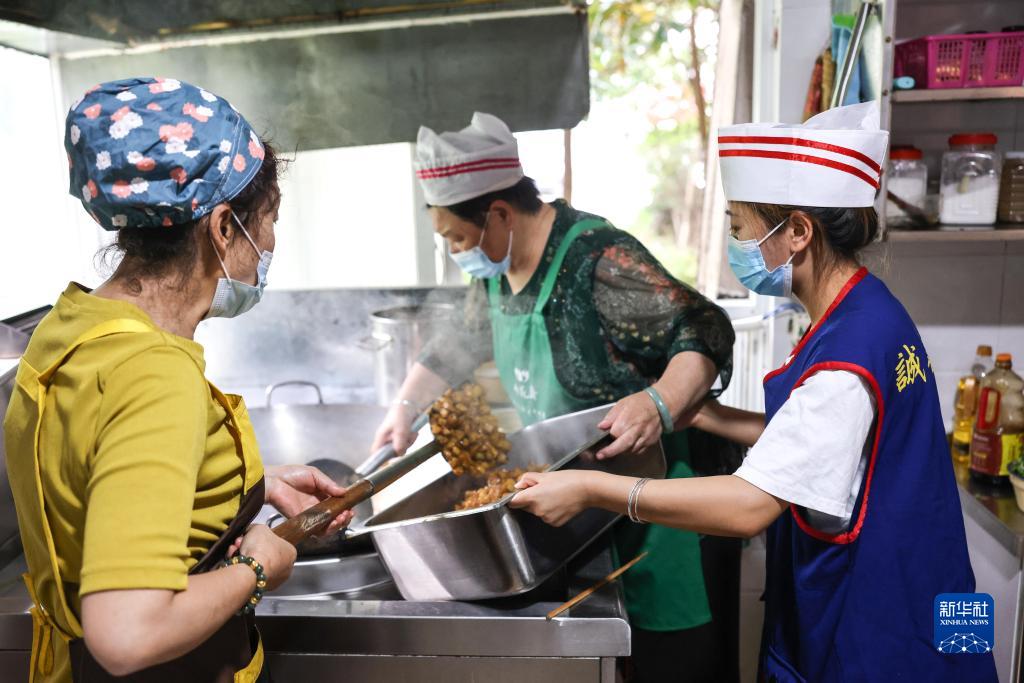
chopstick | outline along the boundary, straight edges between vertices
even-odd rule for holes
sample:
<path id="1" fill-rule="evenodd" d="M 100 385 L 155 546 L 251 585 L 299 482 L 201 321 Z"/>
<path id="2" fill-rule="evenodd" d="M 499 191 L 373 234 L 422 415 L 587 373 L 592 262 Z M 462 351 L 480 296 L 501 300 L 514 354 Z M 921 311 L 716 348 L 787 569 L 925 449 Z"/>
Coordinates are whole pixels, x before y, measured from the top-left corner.
<path id="1" fill-rule="evenodd" d="M 546 616 L 546 620 L 551 620 L 590 597 L 595 592 L 616 579 L 648 555 L 648 551 L 645 551 L 624 565 L 614 571 L 590 587 L 581 592 L 571 599 L 550 612 Z"/>

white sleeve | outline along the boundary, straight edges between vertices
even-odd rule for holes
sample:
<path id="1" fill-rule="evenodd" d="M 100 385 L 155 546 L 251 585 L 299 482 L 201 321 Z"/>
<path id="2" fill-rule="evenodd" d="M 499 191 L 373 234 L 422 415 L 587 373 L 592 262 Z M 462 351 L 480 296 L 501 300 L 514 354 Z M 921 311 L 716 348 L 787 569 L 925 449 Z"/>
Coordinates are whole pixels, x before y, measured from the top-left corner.
<path id="1" fill-rule="evenodd" d="M 796 505 L 836 517 L 849 519 L 854 508 L 863 471 L 862 462 L 876 413 L 875 399 L 864 380 L 856 373 L 845 371 L 822 371 L 813 375 L 794 391 L 768 424 L 735 474 L 766 492 Z"/>

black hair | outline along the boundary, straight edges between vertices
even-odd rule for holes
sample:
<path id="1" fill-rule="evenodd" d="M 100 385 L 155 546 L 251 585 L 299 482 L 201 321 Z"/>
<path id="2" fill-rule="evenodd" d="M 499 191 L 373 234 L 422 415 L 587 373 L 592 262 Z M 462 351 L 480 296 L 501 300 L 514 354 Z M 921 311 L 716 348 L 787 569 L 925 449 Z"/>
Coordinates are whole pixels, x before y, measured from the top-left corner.
<path id="1" fill-rule="evenodd" d="M 206 224 L 205 217 L 161 228 L 145 227 L 123 228 L 118 231 L 114 242 L 100 252 L 104 259 L 110 261 L 119 260 L 118 276 L 125 279 L 132 290 L 140 290 L 138 280 L 140 276 L 167 276 L 178 274 L 178 285 L 184 287 L 190 279 L 198 251 L 197 226 Z M 280 195 L 278 176 L 282 163 L 271 144 L 264 141 L 264 159 L 254 178 L 228 203 L 253 238 L 257 237 L 264 215 L 273 210 Z"/>
<path id="2" fill-rule="evenodd" d="M 507 202 L 515 208 L 531 215 L 537 214 L 543 206 L 539 191 L 534 180 L 525 176 L 514 185 L 508 188 L 488 193 L 450 206 L 444 207 L 460 218 L 471 222 L 479 227 L 484 227 L 487 213 L 493 203 L 500 200 Z"/>
<path id="3" fill-rule="evenodd" d="M 874 207 L 840 208 L 744 203 L 771 227 L 787 219 L 797 212 L 805 214 L 824 237 L 823 241 L 819 240 L 812 244 L 817 259 L 826 264 L 837 261 L 850 261 L 857 262 L 859 252 L 876 240 L 879 230 L 877 213 Z"/>

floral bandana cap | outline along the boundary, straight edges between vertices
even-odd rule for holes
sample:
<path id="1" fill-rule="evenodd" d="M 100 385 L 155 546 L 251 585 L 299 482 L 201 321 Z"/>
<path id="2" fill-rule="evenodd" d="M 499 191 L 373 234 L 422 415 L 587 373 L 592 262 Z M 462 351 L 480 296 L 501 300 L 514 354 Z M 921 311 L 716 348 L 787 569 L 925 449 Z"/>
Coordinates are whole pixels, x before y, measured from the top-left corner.
<path id="1" fill-rule="evenodd" d="M 226 100 L 192 84 L 169 78 L 136 77 L 93 86 L 69 111 L 65 123 L 65 147 L 69 160 L 70 194 L 81 199 L 86 210 L 105 229 L 171 226 L 197 219 L 209 213 L 216 205 L 236 197 L 257 173 L 264 157 L 263 145 L 249 123 Z"/>

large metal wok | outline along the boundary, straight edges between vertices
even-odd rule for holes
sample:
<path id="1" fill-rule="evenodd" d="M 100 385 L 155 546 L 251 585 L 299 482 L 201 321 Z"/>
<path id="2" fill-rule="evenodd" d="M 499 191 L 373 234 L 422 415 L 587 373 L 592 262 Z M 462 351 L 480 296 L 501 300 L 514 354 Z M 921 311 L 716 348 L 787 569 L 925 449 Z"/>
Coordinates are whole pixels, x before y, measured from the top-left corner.
<path id="1" fill-rule="evenodd" d="M 352 404 L 324 404 L 319 388 L 315 383 L 303 381 L 288 381 L 268 387 L 266 406 L 249 408 L 249 415 L 255 431 L 264 465 L 314 464 L 336 481 L 345 484 L 357 467 L 366 460 L 377 428 L 386 414 L 386 408 L 372 405 Z M 339 533 L 311 539 L 300 547 L 300 554 L 318 554 L 343 551 L 350 552 L 365 551 L 369 545 L 368 539 L 345 544 Z M 270 402 L 275 389 L 289 385 L 306 387 L 316 391 L 317 404 L 283 404 Z M 355 523 L 360 524 L 372 515 L 372 506 L 368 500 L 355 508 Z M 267 521 L 273 512 L 268 508 L 257 521 Z"/>
<path id="2" fill-rule="evenodd" d="M 271 385 L 267 389 L 266 406 L 249 407 L 249 414 L 256 433 L 262 458 L 267 465 L 302 464 L 320 458 L 334 459 L 353 469 L 366 459 L 376 430 L 388 410 L 384 407 L 360 404 L 325 404 L 318 386 L 313 382 L 294 380 Z M 296 404 L 272 403 L 273 392 L 287 386 L 307 388 L 315 393 L 318 401 L 314 404 Z"/>
<path id="3" fill-rule="evenodd" d="M 481 485 L 481 480 L 450 473 L 366 521 L 363 526 L 349 532 L 350 539 L 370 533 L 380 555 L 405 600 L 474 600 L 519 594 L 536 587 L 587 546 L 622 515 L 598 509 L 586 510 L 558 529 L 528 513 L 508 507 L 509 496 L 495 504 L 471 510 L 451 511 L 466 491 Z M 510 435 L 509 467 L 547 466 L 551 469 L 595 469 L 629 476 L 661 478 L 667 468 L 660 442 L 640 454 L 599 461 L 593 456 L 609 437 L 595 426 L 612 406 L 608 405 L 538 423 Z"/>

